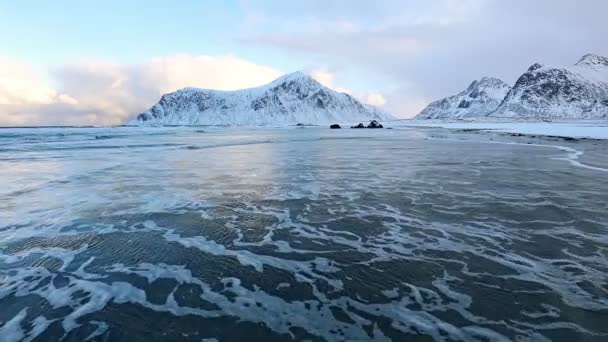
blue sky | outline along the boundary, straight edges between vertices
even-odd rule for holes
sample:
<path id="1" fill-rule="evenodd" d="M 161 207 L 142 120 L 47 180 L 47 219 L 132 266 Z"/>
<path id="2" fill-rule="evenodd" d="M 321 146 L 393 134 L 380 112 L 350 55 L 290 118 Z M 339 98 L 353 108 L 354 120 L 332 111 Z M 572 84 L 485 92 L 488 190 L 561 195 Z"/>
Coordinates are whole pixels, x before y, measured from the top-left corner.
<path id="1" fill-rule="evenodd" d="M 119 62 L 137 62 L 148 58 L 183 53 L 195 55 L 212 55 L 235 54 L 242 58 L 259 63 L 269 64 L 286 71 L 296 70 L 303 67 L 307 59 L 286 58 L 280 51 L 259 46 L 245 41 L 253 26 L 256 32 L 272 32 L 285 26 L 283 21 L 270 22 L 259 19 L 263 14 L 253 11 L 246 1 L 191 0 L 169 1 L 163 0 L 135 1 L 30 1 L 3 1 L 0 5 L 0 36 L 3 43 L 0 49 L 1 54 L 36 64 L 55 65 L 75 60 L 88 59 L 107 59 Z M 266 1 L 264 8 L 273 7 L 275 15 L 288 15 L 292 8 L 281 1 L 272 2 Z M 290 14 L 297 17 L 297 13 Z"/>
<path id="2" fill-rule="evenodd" d="M 220 54 L 235 50 L 234 29 L 240 30 L 242 17 L 238 2 L 224 1 L 116 1 L 29 1 L 4 1 L 0 6 L 0 11 L 3 20 L 0 24 L 4 53 L 8 53 L 22 59 L 39 63 L 61 63 L 69 59 L 94 56 L 100 58 L 109 58 L 120 61 L 135 61 L 152 56 L 161 56 L 181 51 L 196 54 Z"/>
<path id="3" fill-rule="evenodd" d="M 511 1 L 489 0 L 313 0 L 298 2 L 272 0 L 206 1 L 183 0 L 119 1 L 16 1 L 0 0 L 0 125 L 20 124 L 87 123 L 100 124 L 117 123 L 152 104 L 162 92 L 185 86 L 214 87 L 228 89 L 258 85 L 286 72 L 304 70 L 333 88 L 351 93 L 364 101 L 379 105 L 399 116 L 412 116 L 430 101 L 459 91 L 473 80 L 485 76 L 497 76 L 511 84 L 533 62 L 569 65 L 588 52 L 608 55 L 606 43 L 608 2 L 601 0 L 568 1 L 564 0 Z M 84 88 L 97 95 L 83 93 Z"/>

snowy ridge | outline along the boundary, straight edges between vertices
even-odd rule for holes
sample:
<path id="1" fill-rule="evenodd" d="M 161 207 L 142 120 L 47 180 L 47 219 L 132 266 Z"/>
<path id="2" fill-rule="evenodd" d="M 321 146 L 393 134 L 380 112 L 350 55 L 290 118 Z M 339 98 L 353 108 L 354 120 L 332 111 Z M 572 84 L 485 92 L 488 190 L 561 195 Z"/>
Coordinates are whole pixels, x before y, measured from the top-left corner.
<path id="1" fill-rule="evenodd" d="M 531 66 L 517 81 L 496 111 L 489 115 L 493 117 L 504 118 L 546 119 L 603 119 L 608 118 L 608 58 L 592 54 L 586 54 L 574 66 L 566 67 L 560 67 L 544 65 L 537 63 Z"/>
<path id="2" fill-rule="evenodd" d="M 374 107 L 363 104 L 348 94 L 340 93 L 325 87 L 309 76 L 301 72 L 295 72 L 281 77 L 266 85 L 254 88 L 232 91 L 224 91 L 194 88 L 185 88 L 162 96 L 159 102 L 145 112 L 140 114 L 128 124 L 143 125 L 277 125 L 302 123 L 307 124 L 323 124 L 339 122 L 350 122 L 368 120 L 391 120 L 392 116 Z"/>
<path id="3" fill-rule="evenodd" d="M 417 119 L 438 119 L 483 117 L 493 111 L 498 107 L 510 88 L 506 83 L 501 80 L 496 78 L 485 77 L 480 80 L 472 82 L 467 89 L 456 95 L 445 98 L 431 103 L 415 118 Z"/>
<path id="4" fill-rule="evenodd" d="M 567 67 L 543 65 L 535 62 L 517 81 L 511 89 L 501 80 L 487 78 L 473 82 L 465 91 L 429 104 L 415 119 L 499 118 L 513 120 L 553 120 L 604 119 L 608 118 L 608 58 L 593 54 L 586 54 L 575 65 Z"/>

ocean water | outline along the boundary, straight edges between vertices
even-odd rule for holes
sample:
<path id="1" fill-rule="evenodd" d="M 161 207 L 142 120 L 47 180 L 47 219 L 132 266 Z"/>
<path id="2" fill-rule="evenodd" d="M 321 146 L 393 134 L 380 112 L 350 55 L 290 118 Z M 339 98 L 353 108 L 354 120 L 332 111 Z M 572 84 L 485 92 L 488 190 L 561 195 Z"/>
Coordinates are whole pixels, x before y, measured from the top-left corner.
<path id="1" fill-rule="evenodd" d="M 421 128 L 398 128 L 390 130 L 331 130 L 322 128 L 251 129 L 195 128 L 68 128 L 0 129 L 0 341 L 286 341 L 291 340 L 366 341 L 608 341 L 608 142 L 586 140 L 576 141 Z"/>

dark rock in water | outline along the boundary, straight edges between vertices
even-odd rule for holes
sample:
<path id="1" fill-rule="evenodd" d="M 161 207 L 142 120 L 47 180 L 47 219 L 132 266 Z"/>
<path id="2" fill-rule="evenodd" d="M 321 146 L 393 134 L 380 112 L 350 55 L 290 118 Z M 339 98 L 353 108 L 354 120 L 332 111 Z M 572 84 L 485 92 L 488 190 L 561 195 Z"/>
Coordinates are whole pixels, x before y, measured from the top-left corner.
<path id="1" fill-rule="evenodd" d="M 383 128 L 383 126 L 375 120 L 372 120 L 368 126 L 366 127 L 369 128 Z"/>
<path id="2" fill-rule="evenodd" d="M 363 123 L 359 123 L 359 124 L 355 126 L 351 126 L 351 128 L 357 129 L 364 128 L 383 128 L 383 126 L 375 120 L 372 120 L 369 125 L 365 126 Z"/>
<path id="3" fill-rule="evenodd" d="M 338 124 L 332 124 L 330 127 L 330 129 L 339 129 L 342 127 Z"/>

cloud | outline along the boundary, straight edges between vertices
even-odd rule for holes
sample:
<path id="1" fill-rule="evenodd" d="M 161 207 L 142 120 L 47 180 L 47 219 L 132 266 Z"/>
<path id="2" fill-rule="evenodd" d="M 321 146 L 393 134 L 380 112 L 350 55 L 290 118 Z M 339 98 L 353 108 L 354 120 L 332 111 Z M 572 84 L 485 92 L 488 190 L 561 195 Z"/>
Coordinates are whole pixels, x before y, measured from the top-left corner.
<path id="1" fill-rule="evenodd" d="M 60 94 L 50 87 L 47 81 L 43 78 L 37 75 L 33 67 L 27 64 L 7 58 L 0 58 L 0 105 L 37 104 L 48 104 L 58 102 L 66 102 L 71 103 L 75 100 L 64 94 Z"/>
<path id="2" fill-rule="evenodd" d="M 364 100 L 364 97 L 361 96 L 361 94 L 356 94 L 348 88 L 343 87 L 335 85 L 336 74 L 334 71 L 330 71 L 326 69 L 314 69 L 308 72 L 310 76 L 326 87 L 330 88 L 334 90 L 342 93 L 346 93 L 355 97 L 361 100 Z"/>
<path id="3" fill-rule="evenodd" d="M 58 67 L 44 72 L 37 72 L 32 66 L 12 60 L 0 60 L 0 125 L 8 126 L 23 125 L 116 125 L 121 124 L 156 103 L 162 94 L 186 87 L 194 87 L 225 90 L 233 90 L 253 87 L 268 83 L 281 76 L 283 72 L 268 66 L 257 64 L 231 55 L 219 56 L 195 56 L 183 54 L 162 58 L 156 58 L 140 63 L 127 64 L 102 61 L 83 61 Z M 381 105 L 385 103 L 383 95 L 377 92 L 365 92 L 355 93 L 334 83 L 336 76 L 334 72 L 322 69 L 314 69 L 310 74 L 325 85 L 338 91 L 349 93 L 367 103 Z"/>
<path id="4" fill-rule="evenodd" d="M 279 65 L 305 65 L 320 82 L 340 91 L 351 93 L 363 101 L 381 105 L 391 113 L 404 117 L 413 116 L 430 101 L 459 92 L 473 80 L 486 76 L 495 76 L 511 83 L 535 61 L 551 64 L 571 64 L 588 51 L 608 56 L 608 46 L 606 42 L 608 1 L 600 0 L 510 0 L 409 0 L 315 0 L 295 2 L 276 0 L 258 1 L 240 0 L 241 27 L 231 27 L 221 35 L 238 49 L 248 43 L 252 51 L 263 51 L 273 61 L 283 58 Z M 128 64 L 94 61 L 72 63 L 48 71 L 12 60 L 0 59 L 0 125 L 15 124 L 118 124 L 156 102 L 162 93 L 188 86 L 224 89 L 234 89 L 264 84 L 283 73 L 270 65 L 262 65 L 230 55 L 210 56 L 177 55 Z"/>
<path id="5" fill-rule="evenodd" d="M 310 71 L 310 74 L 313 78 L 323 85 L 327 87 L 334 88 L 335 73 L 324 69 L 318 69 Z"/>
<path id="6" fill-rule="evenodd" d="M 267 83 L 280 76 L 282 72 L 270 67 L 253 63 L 233 56 L 203 56 L 177 55 L 164 58 L 156 58 L 142 63 L 126 64 L 97 61 L 80 62 L 53 69 L 46 73 L 37 73 L 33 67 L 16 61 L 5 59 L 0 60 L 0 125 L 112 125 L 121 124 L 134 115 L 145 110 L 157 101 L 162 94 L 184 87 L 195 87 L 231 90 L 257 86 Z"/>
<path id="7" fill-rule="evenodd" d="M 268 66 L 259 65 L 233 56 L 199 56 L 180 55 L 169 58 L 160 58 L 150 61 L 145 67 L 150 73 L 155 75 L 163 84 L 162 93 L 186 86 L 191 86 L 224 90 L 234 90 L 258 86 L 269 82 L 281 76 L 283 72 Z"/>
<path id="8" fill-rule="evenodd" d="M 377 92 L 373 92 L 367 94 L 364 99 L 364 102 L 371 105 L 377 106 L 381 106 L 385 105 L 387 101 L 386 99 L 381 93 Z"/>
<path id="9" fill-rule="evenodd" d="M 549 64 L 568 65 L 574 63 L 582 55 L 589 52 L 608 55 L 608 46 L 605 42 L 608 25 L 604 14 L 608 12 L 608 2 L 603 0 L 538 0 L 534 1 L 470 0 L 405 1 L 395 0 L 363 1 L 323 0 L 321 13 L 317 8 L 321 1 L 312 0 L 296 4 L 297 8 L 287 11 L 272 1 L 248 9 L 280 30 L 269 30 L 262 21 L 251 27 L 242 41 L 283 52 L 291 56 L 308 57 L 334 65 L 349 65 L 351 69 L 363 69 L 387 81 L 370 86 L 380 89 L 386 97 L 386 106 L 402 116 L 414 116 L 421 100 L 426 102 L 459 92 L 474 79 L 489 76 L 499 77 L 512 84 L 532 63 L 538 61 Z"/>
<path id="10" fill-rule="evenodd" d="M 318 81 L 323 85 L 339 92 L 350 94 L 364 103 L 367 104 L 380 107 L 384 106 L 387 102 L 386 98 L 381 92 L 377 91 L 368 91 L 360 92 L 354 91 L 348 88 L 337 86 L 335 82 L 336 78 L 336 72 L 325 69 L 312 69 L 309 73 L 312 77 Z"/>

